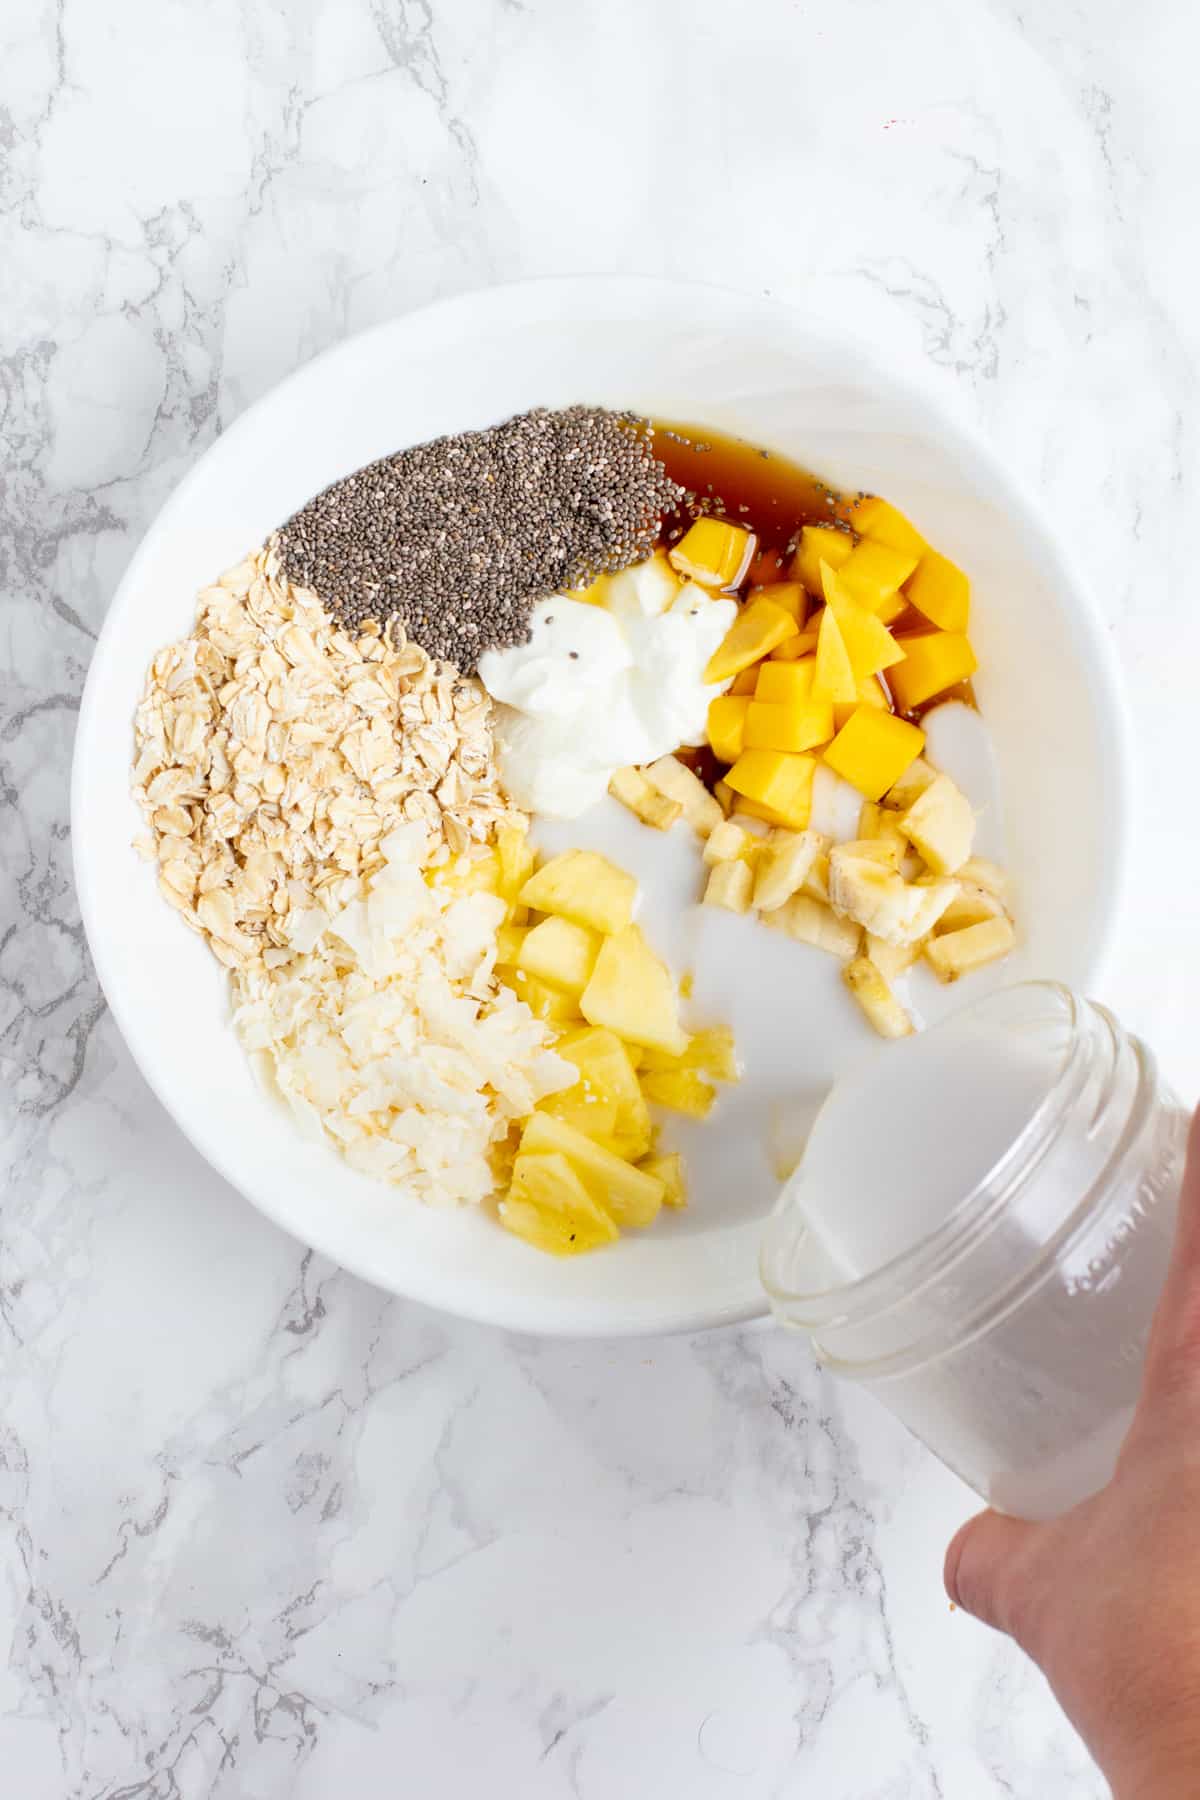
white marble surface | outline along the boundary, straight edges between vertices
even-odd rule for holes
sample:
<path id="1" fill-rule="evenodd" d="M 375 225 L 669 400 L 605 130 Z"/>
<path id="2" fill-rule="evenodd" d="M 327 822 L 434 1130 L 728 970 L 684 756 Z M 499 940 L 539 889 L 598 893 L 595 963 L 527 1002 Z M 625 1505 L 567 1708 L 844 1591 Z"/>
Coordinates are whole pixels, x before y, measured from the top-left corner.
<path id="1" fill-rule="evenodd" d="M 134 543 L 167 492 L 227 421 L 289 369 L 347 332 L 459 288 L 526 274 L 611 269 L 728 279 L 845 321 L 941 373 L 1049 502 L 1091 578 L 1125 664 L 1143 761 L 1133 902 L 1105 994 L 1157 1044 L 1185 1092 L 1200 1089 L 1192 1010 L 1199 915 L 1191 723 L 1200 626 L 1195 600 L 1198 265 L 1192 210 L 1200 20 L 1176 1 L 988 0 L 763 0 L 737 9 L 697 0 L 7 0 L 0 19 L 0 559 L 5 589 L 0 646 L 0 1054 L 7 1170 L 0 1257 L 0 1786 L 12 1800 L 164 1800 L 496 1795 L 499 1800 L 1090 1798 L 1104 1790 L 1034 1671 L 942 1599 L 939 1558 L 969 1498 L 870 1402 L 818 1378 L 799 1344 L 763 1332 L 611 1347 L 509 1340 L 390 1300 L 314 1260 L 255 1217 L 195 1159 L 134 1072 L 91 977 L 69 878 L 66 783 L 74 712 L 95 632 Z"/>

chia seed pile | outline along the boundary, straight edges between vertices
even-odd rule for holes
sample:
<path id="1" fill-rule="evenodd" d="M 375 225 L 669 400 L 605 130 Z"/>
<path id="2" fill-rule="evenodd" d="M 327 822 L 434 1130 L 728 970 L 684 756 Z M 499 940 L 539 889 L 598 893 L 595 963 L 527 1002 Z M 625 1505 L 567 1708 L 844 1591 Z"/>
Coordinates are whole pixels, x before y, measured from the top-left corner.
<path id="1" fill-rule="evenodd" d="M 346 627 L 358 630 L 368 618 L 395 619 L 424 651 L 471 674 L 484 650 L 527 642 L 531 608 L 540 599 L 641 561 L 654 550 L 662 517 L 679 505 L 684 493 L 652 455 L 650 429 L 632 416 L 580 405 L 560 410 L 534 409 L 494 427 L 444 437 L 379 460 L 326 488 L 296 513 L 277 534 L 283 571 L 292 582 L 313 590 Z"/>

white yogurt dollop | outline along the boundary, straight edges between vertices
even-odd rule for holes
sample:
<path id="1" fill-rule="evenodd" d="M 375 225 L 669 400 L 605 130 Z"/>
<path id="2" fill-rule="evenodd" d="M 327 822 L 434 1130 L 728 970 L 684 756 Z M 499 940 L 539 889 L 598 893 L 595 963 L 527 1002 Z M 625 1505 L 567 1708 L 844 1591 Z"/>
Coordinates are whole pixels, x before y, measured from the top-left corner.
<path id="1" fill-rule="evenodd" d="M 704 684 L 703 670 L 737 616 L 736 602 L 713 598 L 695 584 L 681 584 L 665 610 L 648 610 L 670 596 L 657 576 L 641 605 L 618 586 L 614 609 L 554 595 L 533 608 L 529 642 L 503 651 L 489 651 L 480 658 L 478 675 L 498 705 L 495 734 L 502 779 L 515 804 L 527 810 L 562 819 L 578 817 L 602 797 L 616 768 L 649 762 L 682 746 L 704 742 L 708 703 L 729 684 Z"/>

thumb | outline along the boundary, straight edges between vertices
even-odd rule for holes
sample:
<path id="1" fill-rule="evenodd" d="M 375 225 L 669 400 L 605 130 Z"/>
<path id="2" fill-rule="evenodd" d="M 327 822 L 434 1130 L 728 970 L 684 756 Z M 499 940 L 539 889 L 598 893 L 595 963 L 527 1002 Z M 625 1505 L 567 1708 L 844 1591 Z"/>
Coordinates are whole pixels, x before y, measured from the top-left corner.
<path id="1" fill-rule="evenodd" d="M 1039 1525 L 988 1510 L 975 1516 L 959 1529 L 948 1548 L 944 1565 L 944 1585 L 952 1602 L 986 1624 L 1020 1641 L 1032 1587 L 1027 1572 L 1042 1529 Z"/>
<path id="2" fill-rule="evenodd" d="M 1143 1383 L 1143 1415 L 1148 1404 L 1180 1393 L 1195 1394 L 1200 1383 L 1200 1108 L 1192 1119 L 1184 1176 L 1180 1193 L 1172 1258 L 1147 1347 Z"/>

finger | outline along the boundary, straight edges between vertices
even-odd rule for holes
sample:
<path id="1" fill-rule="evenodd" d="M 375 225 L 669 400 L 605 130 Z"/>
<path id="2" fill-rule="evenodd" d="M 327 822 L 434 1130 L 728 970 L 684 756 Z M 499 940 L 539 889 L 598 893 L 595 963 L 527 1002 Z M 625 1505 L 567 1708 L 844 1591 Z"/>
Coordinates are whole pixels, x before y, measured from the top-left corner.
<path id="1" fill-rule="evenodd" d="M 1038 1525 L 987 1510 L 968 1521 L 954 1536 L 947 1550 L 944 1567 L 944 1583 L 950 1600 L 980 1621 L 1020 1641 L 1030 1587 L 1028 1568 L 1040 1529 Z"/>
<path id="2" fill-rule="evenodd" d="M 1200 1108 L 1192 1118 L 1184 1175 L 1180 1193 L 1174 1243 L 1168 1273 L 1153 1324 L 1146 1357 L 1143 1400 L 1187 1386 L 1200 1385 Z"/>

